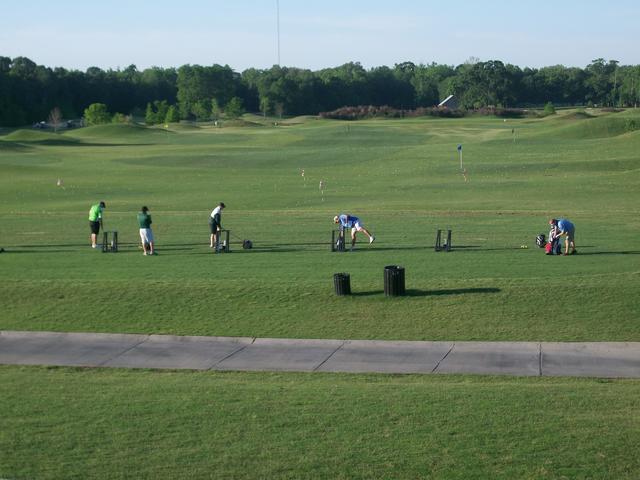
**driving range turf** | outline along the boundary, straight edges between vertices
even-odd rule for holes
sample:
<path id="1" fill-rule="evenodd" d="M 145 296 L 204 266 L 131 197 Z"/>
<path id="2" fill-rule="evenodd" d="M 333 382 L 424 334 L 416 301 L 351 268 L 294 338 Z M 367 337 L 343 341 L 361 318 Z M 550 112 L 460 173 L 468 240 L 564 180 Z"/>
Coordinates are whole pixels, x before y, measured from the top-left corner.
<path id="1" fill-rule="evenodd" d="M 20 130 L 0 135 L 0 229 L 1 329 L 310 338 L 432 340 L 639 341 L 640 223 L 637 204 L 640 199 L 640 115 L 632 110 L 618 113 L 594 112 L 594 118 L 568 112 L 543 119 L 499 119 L 495 118 L 374 120 L 348 123 L 304 118 L 274 124 L 249 116 L 236 127 L 170 125 L 168 129 L 118 125 L 85 128 L 58 134 Z M 589 477 L 633 478 L 639 471 L 638 460 L 625 455 L 640 439 L 637 381 L 618 381 L 445 377 L 139 372 L 3 367 L 4 406 L 15 415 L 1 420 L 0 451 L 14 452 L 10 459 L 0 457 L 0 476 L 55 478 L 64 470 L 75 476 L 123 476 L 133 468 L 142 477 L 182 468 L 201 476 L 256 477 L 422 477 L 458 478 Z M 354 252 L 332 253 L 328 249 L 333 215 L 343 212 L 357 214 L 378 238 L 372 246 L 361 238 Z M 566 216 L 576 224 L 577 256 L 547 257 L 534 244 L 535 235 L 548 232 L 548 218 Z M 118 230 L 122 244 L 119 254 L 103 254 L 88 247 L 87 209 L 98 200 L 106 201 L 105 228 Z M 208 247 L 208 214 L 219 200 L 227 204 L 222 223 L 235 234 L 231 254 L 213 255 Z M 145 258 L 137 247 L 136 213 L 143 204 L 151 209 L 159 256 Z M 391 299 L 383 297 L 383 266 L 405 266 L 408 296 Z M 436 228 L 453 229 L 453 252 L 433 252 Z M 333 296 L 332 274 L 350 272 L 352 297 Z M 461 174 L 456 144 L 462 144 L 468 183 Z M 73 405 L 79 419 L 55 414 Z M 123 398 L 118 402 L 107 401 L 111 385 Z M 239 239 L 252 239 L 253 250 L 241 250 Z M 98 445 L 86 440 L 87 430 L 103 439 Z M 161 392 L 143 395 L 140 384 Z M 204 469 L 218 465 L 226 475 Z M 321 178 L 327 184 L 323 196 L 318 187 Z"/>
<path id="2" fill-rule="evenodd" d="M 69 479 L 104 478 L 268 478 L 313 479 L 438 478 L 442 479 L 589 478 L 636 479 L 640 470 L 638 454 L 640 381 L 614 380 L 447 376 L 236 373 L 0 367 L 2 385 L 0 431 L 0 476 L 7 478 Z"/>

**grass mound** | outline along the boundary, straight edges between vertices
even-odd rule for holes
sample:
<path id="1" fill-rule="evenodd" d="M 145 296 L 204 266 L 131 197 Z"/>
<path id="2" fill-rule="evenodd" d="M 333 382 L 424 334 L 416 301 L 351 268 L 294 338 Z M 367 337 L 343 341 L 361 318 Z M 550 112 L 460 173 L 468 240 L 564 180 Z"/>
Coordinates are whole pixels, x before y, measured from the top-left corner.
<path id="1" fill-rule="evenodd" d="M 575 111 L 559 117 L 557 117 L 561 120 L 581 120 L 595 118 L 594 116 L 584 111 Z"/>
<path id="2" fill-rule="evenodd" d="M 615 113 L 594 117 L 586 113 L 578 112 L 555 119 L 558 126 L 551 135 L 562 137 L 569 139 L 589 139 L 610 138 L 640 130 L 640 115 L 634 113 Z M 567 118 L 570 120 L 583 120 L 576 122 L 564 122 Z"/>
<path id="3" fill-rule="evenodd" d="M 272 125 L 277 119 L 271 116 L 264 116 L 260 114 L 249 113 L 245 113 L 241 118 L 246 121 L 266 125 Z"/>
<path id="4" fill-rule="evenodd" d="M 294 125 L 303 124 L 313 120 L 317 120 L 318 118 L 319 117 L 308 115 L 303 115 L 290 118 L 288 118 L 277 122 L 283 125 Z"/>
<path id="5" fill-rule="evenodd" d="M 270 127 L 276 124 L 284 126 L 302 124 L 307 122 L 313 119 L 317 119 L 317 117 L 309 115 L 304 115 L 288 118 L 280 118 L 272 116 L 266 116 L 250 113 L 246 113 L 241 118 L 234 120 L 226 120 L 222 122 L 224 126 L 237 126 L 241 127 L 246 126 L 266 126 Z"/>
<path id="6" fill-rule="evenodd" d="M 241 119 L 236 119 L 234 120 L 228 120 L 223 122 L 222 125 L 224 127 L 262 127 L 265 125 L 258 122 Z"/>
<path id="7" fill-rule="evenodd" d="M 168 124 L 168 131 L 190 131 L 199 130 L 202 128 L 201 127 L 190 122 L 180 122 L 178 123 L 172 123 Z"/>
<path id="8" fill-rule="evenodd" d="M 15 151 L 22 151 L 28 149 L 29 147 L 21 143 L 11 141 L 7 141 L 0 139 L 0 151 L 10 152 Z"/>
<path id="9" fill-rule="evenodd" d="M 109 124 L 105 125 L 98 125 L 75 130 L 70 135 L 78 139 L 87 138 L 114 139 L 128 139 L 132 137 L 142 137 L 150 135 L 154 136 L 166 134 L 163 130 L 151 128 L 136 124 Z"/>
<path id="10" fill-rule="evenodd" d="M 52 144 L 60 142 L 67 143 L 69 140 L 60 136 L 58 133 L 46 132 L 39 130 L 35 130 L 19 129 L 5 136 L 4 140 L 21 143 L 45 143 Z"/>

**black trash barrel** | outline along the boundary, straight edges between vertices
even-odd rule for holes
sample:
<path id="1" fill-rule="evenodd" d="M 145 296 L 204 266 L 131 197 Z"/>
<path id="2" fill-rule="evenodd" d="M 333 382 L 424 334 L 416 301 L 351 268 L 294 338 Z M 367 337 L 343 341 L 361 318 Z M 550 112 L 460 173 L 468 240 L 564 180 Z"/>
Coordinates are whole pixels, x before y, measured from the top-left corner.
<path id="1" fill-rule="evenodd" d="M 385 296 L 400 296 L 405 295 L 405 269 L 402 267 L 394 265 L 384 266 L 384 290 Z"/>
<path id="2" fill-rule="evenodd" d="M 335 273 L 333 277 L 334 281 L 335 294 L 340 296 L 347 295 L 351 295 L 350 282 L 350 275 L 347 273 Z"/>

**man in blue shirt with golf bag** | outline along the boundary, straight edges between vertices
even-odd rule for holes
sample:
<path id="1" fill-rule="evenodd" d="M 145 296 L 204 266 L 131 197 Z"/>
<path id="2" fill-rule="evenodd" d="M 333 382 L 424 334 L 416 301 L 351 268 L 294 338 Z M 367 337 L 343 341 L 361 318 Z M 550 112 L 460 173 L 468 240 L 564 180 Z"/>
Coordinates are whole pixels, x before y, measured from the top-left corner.
<path id="1" fill-rule="evenodd" d="M 567 219 L 559 218 L 561 219 L 551 219 L 548 223 L 552 226 L 556 226 L 559 231 L 559 237 L 565 237 L 565 251 L 563 255 L 572 255 L 577 254 L 575 247 L 575 228 L 574 224 Z M 568 251 L 571 246 L 571 252 Z"/>

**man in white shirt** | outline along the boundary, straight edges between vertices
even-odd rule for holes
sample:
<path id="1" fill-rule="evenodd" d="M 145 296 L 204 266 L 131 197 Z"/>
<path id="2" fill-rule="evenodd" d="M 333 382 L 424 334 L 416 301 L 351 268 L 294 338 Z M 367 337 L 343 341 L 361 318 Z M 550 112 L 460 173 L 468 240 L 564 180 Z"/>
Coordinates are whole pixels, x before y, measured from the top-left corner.
<path id="1" fill-rule="evenodd" d="M 214 209 L 211 213 L 209 220 L 210 230 L 211 233 L 210 238 L 210 248 L 217 248 L 219 239 L 218 237 L 218 233 L 221 229 L 221 215 L 222 211 L 225 207 L 225 203 L 221 202 Z"/>

